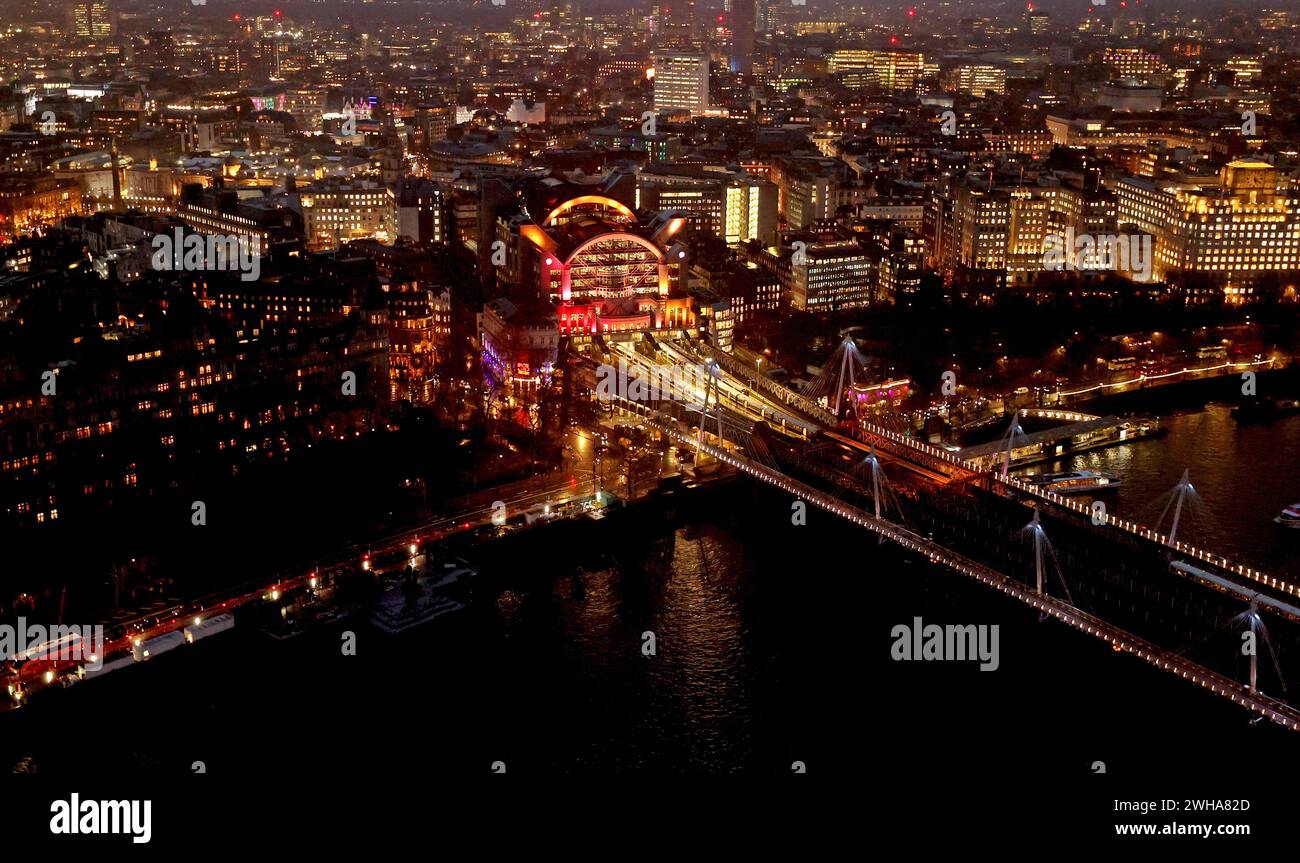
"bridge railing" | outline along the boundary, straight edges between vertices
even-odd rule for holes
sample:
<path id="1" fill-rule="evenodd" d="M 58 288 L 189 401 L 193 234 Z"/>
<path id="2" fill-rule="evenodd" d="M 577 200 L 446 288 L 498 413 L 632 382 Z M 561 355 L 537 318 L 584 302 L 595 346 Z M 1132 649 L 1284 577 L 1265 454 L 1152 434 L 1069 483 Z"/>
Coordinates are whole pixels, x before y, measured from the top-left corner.
<path id="1" fill-rule="evenodd" d="M 862 510 L 764 465 L 755 463 L 739 454 L 695 440 L 648 416 L 647 422 L 669 436 L 679 438 L 723 462 L 860 526 L 865 527 L 908 549 L 991 586 L 1083 632 L 1106 641 L 1117 651 L 1126 652 L 1156 667 L 1176 674 L 1257 713 L 1275 723 L 1294 730 L 1300 730 L 1300 710 L 1285 702 L 1270 697 L 1196 663 L 1176 652 L 1166 650 L 1050 595 L 1039 593 L 1014 579 L 884 519 L 878 519 Z"/>
<path id="2" fill-rule="evenodd" d="M 788 406 L 805 414 L 825 426 L 832 427 L 837 424 L 834 416 L 812 400 L 762 375 L 755 369 L 731 355 L 705 343 L 701 342 L 691 345 L 716 361 L 730 372 L 756 384 L 760 390 L 780 400 Z"/>
<path id="3" fill-rule="evenodd" d="M 1184 368 L 1179 371 L 1151 375 L 1141 374 L 1128 380 L 1115 382 L 1102 382 L 1071 391 L 1058 390 L 1048 395 L 1054 405 L 1081 396 L 1112 389 L 1118 389 L 1137 385 L 1142 386 L 1150 382 L 1166 381 L 1176 383 L 1174 379 L 1188 376 L 1193 378 L 1197 376 L 1210 377 L 1216 372 L 1232 373 L 1238 370 L 1248 370 L 1262 366 L 1272 369 L 1276 363 L 1273 358 L 1254 361 L 1231 361 L 1211 366 L 1192 368 Z"/>
<path id="4" fill-rule="evenodd" d="M 1300 597 L 1300 587 L 1221 555 L 1181 541 L 1170 543 L 1168 536 L 1137 522 L 1104 514 L 1094 514 L 1090 506 L 1077 500 L 1037 486 L 1013 476 L 1003 477 L 995 474 L 994 479 L 1003 485 L 1029 495 L 1046 500 L 1112 526 L 1135 536 L 1167 546 L 1179 552 L 1237 575 L 1296 597 Z M 872 425 L 870 432 L 932 457 L 941 459 L 969 470 L 979 472 L 976 466 L 940 448 L 893 431 Z"/>
<path id="5" fill-rule="evenodd" d="M 1300 587 L 1215 553 L 1181 541 L 1169 542 L 1169 537 L 1137 522 L 1102 514 L 1102 522 L 1135 536 L 1167 546 L 1186 555 L 1257 583 L 1299 598 Z M 870 433 L 908 448 L 929 458 L 972 473 L 984 473 L 979 467 L 942 448 L 915 438 L 871 423 L 863 423 L 864 428 Z M 735 358 L 704 343 L 698 343 L 699 347 L 730 369 L 734 367 L 741 375 L 758 381 L 761 387 L 771 387 L 820 411 L 828 427 L 837 426 L 833 416 L 808 400 L 776 382 L 763 377 Z M 1015 477 L 994 475 L 995 480 L 1008 487 L 1029 495 L 1040 498 L 1091 517 L 1094 513 L 1088 505 L 1046 489 L 1042 489 Z M 1223 367 L 1271 364 L 1272 360 L 1249 363 L 1226 363 Z"/>
<path id="6" fill-rule="evenodd" d="M 804 420 L 793 414 L 783 415 L 756 399 L 751 402 L 746 394 L 738 396 L 720 387 L 718 392 L 738 406 L 732 411 L 744 419 L 743 411 L 754 413 L 777 429 L 789 435 L 807 440 L 811 434 L 819 430 L 817 425 Z M 641 367 L 653 372 L 655 368 L 651 360 L 634 352 L 620 354 L 630 361 L 639 363 Z M 674 349 L 684 356 L 688 355 L 678 346 L 665 341 L 664 346 Z"/>
<path id="7" fill-rule="evenodd" d="M 982 473 L 977 466 L 945 449 L 873 423 L 862 423 L 864 430 L 868 433 L 909 448 L 926 457 L 970 473 Z"/>
<path id="8" fill-rule="evenodd" d="M 1138 537 L 1166 546 L 1181 553 L 1268 587 L 1296 597 L 1300 597 L 1300 587 L 1258 570 L 1233 561 L 1226 557 L 1178 540 L 1171 543 L 1168 536 L 1139 523 L 1107 514 L 1094 512 L 1088 504 L 1046 489 L 1042 489 L 1016 477 L 996 477 L 1003 485 L 1045 500 L 1087 516 L 1100 524 L 1107 524 Z"/>

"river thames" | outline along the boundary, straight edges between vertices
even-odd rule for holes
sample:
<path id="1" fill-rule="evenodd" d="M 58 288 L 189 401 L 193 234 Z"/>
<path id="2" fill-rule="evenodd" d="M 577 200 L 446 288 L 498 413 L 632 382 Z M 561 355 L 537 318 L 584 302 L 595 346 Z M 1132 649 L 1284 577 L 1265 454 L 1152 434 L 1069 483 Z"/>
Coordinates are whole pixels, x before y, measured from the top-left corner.
<path id="1" fill-rule="evenodd" d="M 417 773 L 430 777 L 510 773 L 712 772 L 869 774 L 882 771 L 1087 773 L 1098 759 L 1112 772 L 1217 770 L 1197 740 L 1294 754 L 1295 736 L 1268 725 L 1251 726 L 1242 711 L 980 586 L 878 542 L 873 536 L 810 509 L 807 525 L 791 524 L 789 498 L 742 482 L 682 501 L 671 517 L 594 533 L 590 543 L 557 543 L 544 531 L 482 567 L 468 609 L 397 637 L 383 636 L 360 620 L 317 629 L 282 642 L 249 627 L 46 697 L 1 718 L 0 768 L 59 775 L 105 770 L 115 775 L 189 773 L 197 762 L 213 774 L 289 773 L 390 779 Z M 1193 523 L 1208 545 L 1259 567 L 1296 576 L 1296 540 L 1270 521 L 1280 506 L 1300 497 L 1294 466 L 1300 440 L 1300 417 L 1239 429 L 1224 407 L 1167 417 L 1168 436 L 1081 456 L 1074 465 L 1114 470 L 1124 483 L 1108 500 L 1112 513 L 1141 517 L 1189 466 L 1207 517 Z M 976 663 L 892 662 L 890 628 L 919 618 L 927 623 L 1001 626 L 998 670 L 982 673 Z M 338 646 L 344 628 L 357 632 L 357 656 L 343 656 Z"/>
<path id="2" fill-rule="evenodd" d="M 1088 453 L 1033 469 L 1044 471 L 1088 468 L 1113 472 L 1122 479 L 1119 489 L 1092 497 L 1105 502 L 1110 513 L 1154 526 L 1186 468 L 1198 499 L 1185 506 L 1179 529 L 1180 538 L 1267 572 L 1300 582 L 1300 530 L 1283 528 L 1272 521 L 1286 505 L 1300 501 L 1300 414 L 1266 423 L 1239 425 L 1226 405 L 1211 405 L 1204 409 L 1161 418 L 1168 435 L 1162 440 L 1137 442 Z M 1165 517 L 1161 528 L 1168 531 L 1173 509 Z"/>

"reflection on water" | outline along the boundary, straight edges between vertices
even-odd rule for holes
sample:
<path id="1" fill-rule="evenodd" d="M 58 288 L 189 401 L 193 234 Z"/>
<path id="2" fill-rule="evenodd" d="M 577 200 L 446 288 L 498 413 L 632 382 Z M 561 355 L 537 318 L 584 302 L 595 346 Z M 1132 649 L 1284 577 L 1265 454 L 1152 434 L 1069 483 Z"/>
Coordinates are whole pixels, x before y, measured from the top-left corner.
<path id="1" fill-rule="evenodd" d="M 603 567 L 588 566 L 560 576 L 524 604 L 525 614 L 507 616 L 498 600 L 496 621 L 484 621 L 490 630 L 501 626 L 505 639 L 486 637 L 477 654 L 498 684 L 491 689 L 498 701 L 491 712 L 499 716 L 516 713 L 521 702 L 550 693 L 558 711 L 541 727 L 559 749 L 582 752 L 581 761 L 588 767 L 617 764 L 729 771 L 747 763 L 755 746 L 754 697 L 749 684 L 751 654 L 768 655 L 774 645 L 758 650 L 744 618 L 770 613 L 753 607 L 766 601 L 754 592 L 753 569 L 738 538 L 714 525 L 680 528 L 661 541 L 644 560 L 611 560 Z M 535 665 L 527 659 L 545 642 L 554 653 L 546 665 Z"/>
<path id="2" fill-rule="evenodd" d="M 227 635 L 34 703 L 0 719 L 0 772 L 18 768 L 65 774 L 185 773 L 196 757 L 234 776 L 267 770 L 266 729 L 313 729 L 298 745 L 275 751 L 275 768 L 285 772 L 342 767 L 420 776 L 483 775 L 495 760 L 507 762 L 511 773 L 651 771 L 787 773 L 796 759 L 821 772 L 861 775 L 864 769 L 952 770 L 958 762 L 1001 771 L 1028 721 L 1046 722 L 1081 764 L 1105 750 L 1111 760 L 1150 758 L 1164 745 L 1173 764 L 1185 757 L 1187 741 L 1170 732 L 1170 717 L 1189 734 L 1263 746 L 1271 729 L 1250 727 L 1239 710 L 1169 675 L 1160 674 L 974 583 L 931 567 L 827 515 L 792 527 L 787 496 L 739 485 L 669 525 L 647 523 L 600 533 L 578 550 L 542 535 L 494 574 L 484 573 L 470 609 L 392 640 L 354 622 L 362 648 L 354 658 L 340 655 L 338 631 L 328 629 L 280 643 L 243 624 Z M 1112 513 L 1154 523 L 1165 495 L 1188 467 L 1206 517 L 1191 508 L 1179 535 L 1259 567 L 1300 581 L 1300 533 L 1271 522 L 1283 505 L 1300 499 L 1300 417 L 1240 429 L 1224 406 L 1167 418 L 1168 436 L 1094 452 L 1042 469 L 1101 468 L 1122 476 L 1123 486 L 1101 496 Z M 1003 658 L 996 675 L 955 663 L 897 663 L 889 659 L 890 627 L 918 616 L 937 623 L 997 623 L 1003 627 Z M 184 723 L 141 723 L 140 706 L 187 718 Z M 78 747 L 88 715 L 107 746 Z M 864 732 L 863 703 L 877 731 Z"/>
<path id="3" fill-rule="evenodd" d="M 352 621 L 279 642 L 249 626 L 34 703 L 0 719 L 0 773 L 16 768 L 73 776 L 187 772 L 196 758 L 227 775 L 299 776 L 311 771 L 431 780 L 487 775 L 493 762 L 505 762 L 511 774 L 636 771 L 788 774 L 796 760 L 813 772 L 861 778 L 868 770 L 975 774 L 1053 769 L 1037 748 L 1018 746 L 1032 722 L 1053 729 L 1053 746 L 1083 766 L 1102 751 L 1115 766 L 1157 756 L 1183 763 L 1189 743 L 1211 733 L 1227 747 L 1270 746 L 1272 728 L 1252 728 L 1237 708 L 1049 620 L 985 587 L 935 567 L 834 518 L 813 512 L 806 526 L 790 524 L 788 496 L 740 485 L 670 524 L 637 523 L 622 532 L 604 531 L 580 549 L 539 537 L 495 572 L 481 574 L 471 608 L 392 639 Z M 999 670 L 986 674 L 967 663 L 904 663 L 891 660 L 891 627 L 918 617 L 937 624 L 998 624 L 1002 632 Z M 1094 454 L 1090 463 L 1134 477 L 1113 502 L 1143 501 L 1143 482 L 1158 492 L 1182 468 L 1160 449 L 1195 434 L 1214 439 L 1233 430 L 1212 414 L 1175 418 L 1170 439 Z M 357 656 L 341 655 L 338 629 L 357 629 Z M 141 706 L 185 721 L 141 723 Z M 104 745 L 81 746 L 87 715 Z M 1220 488 L 1207 480 L 1201 490 L 1213 508 Z M 268 729 L 283 734 L 284 744 L 268 750 Z"/>
<path id="4" fill-rule="evenodd" d="M 1300 582 L 1300 530 L 1283 528 L 1272 521 L 1284 506 L 1300 499 L 1300 416 L 1287 417 L 1270 423 L 1239 425 L 1231 416 L 1228 406 L 1212 405 L 1205 410 L 1164 418 L 1161 423 L 1170 430 L 1166 438 L 1136 442 L 1076 456 L 1034 470 L 1098 469 L 1114 472 L 1123 480 L 1119 488 L 1095 496 L 1105 502 L 1110 513 L 1153 525 L 1158 521 L 1185 468 L 1200 502 L 1185 506 L 1178 537 L 1263 570 Z M 1171 515 L 1167 513 L 1161 529 L 1168 529 Z"/>

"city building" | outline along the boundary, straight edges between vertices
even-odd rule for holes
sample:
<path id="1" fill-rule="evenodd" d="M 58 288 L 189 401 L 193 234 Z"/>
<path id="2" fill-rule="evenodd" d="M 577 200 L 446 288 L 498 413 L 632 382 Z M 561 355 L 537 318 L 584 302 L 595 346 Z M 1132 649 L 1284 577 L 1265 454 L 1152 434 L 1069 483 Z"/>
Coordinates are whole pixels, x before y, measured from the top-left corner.
<path id="1" fill-rule="evenodd" d="M 656 51 L 652 58 L 653 77 L 654 111 L 659 114 L 685 112 L 691 116 L 703 115 L 709 111 L 709 60 L 706 54 L 675 51 Z"/>
<path id="2" fill-rule="evenodd" d="M 415 177 L 404 177 L 396 191 L 397 223 L 396 235 L 416 242 L 440 243 L 448 240 L 448 199 L 442 186 L 429 180 Z"/>
<path id="3" fill-rule="evenodd" d="M 560 333 L 600 333 L 688 327 L 693 317 L 689 300 L 682 292 L 687 252 L 673 241 L 688 219 L 678 212 L 662 213 L 645 222 L 623 203 L 597 194 L 565 199 L 539 220 L 516 221 L 521 296 L 533 295 L 556 306 Z"/>
<path id="4" fill-rule="evenodd" d="M 451 288 L 444 288 L 439 292 L 425 286 L 417 279 L 386 283 L 384 288 L 388 298 L 389 350 L 388 362 L 392 399 L 409 401 L 415 404 L 430 404 L 434 400 L 439 382 L 439 371 L 446 358 L 451 335 Z"/>
<path id="5" fill-rule="evenodd" d="M 811 235 L 794 235 L 782 247 L 764 247 L 754 242 L 742 244 L 737 250 L 742 259 L 754 263 L 776 276 L 781 284 L 784 304 L 795 310 L 816 313 L 825 313 L 870 306 L 875 289 L 876 279 L 875 262 L 857 239 L 818 240 Z"/>
<path id="6" fill-rule="evenodd" d="M 779 190 L 778 206 L 781 220 L 788 229 L 795 230 L 810 227 L 814 222 L 833 218 L 840 206 L 855 206 L 862 201 L 855 199 L 853 187 L 848 185 L 850 172 L 847 164 L 840 159 L 816 156 L 790 156 L 773 159 L 770 171 L 771 180 Z M 866 192 L 859 187 L 856 191 Z"/>
<path id="7" fill-rule="evenodd" d="M 189 229 L 197 233 L 239 238 L 255 257 L 294 254 L 301 246 L 301 219 L 285 195 L 241 196 L 238 191 L 219 182 L 210 187 L 195 183 L 185 184 L 175 207 L 176 218 Z"/>
<path id="8" fill-rule="evenodd" d="M 353 239 L 372 238 L 386 241 L 398 236 L 398 212 L 396 195 L 391 187 L 374 181 L 325 180 L 303 187 L 299 193 L 307 247 L 314 251 L 332 249 Z"/>
<path id="9" fill-rule="evenodd" d="M 943 86 L 947 90 L 983 97 L 990 95 L 1004 95 L 1006 91 L 1006 69 L 1000 66 L 989 64 L 974 64 L 964 63 L 956 66 L 944 73 L 942 80 Z"/>
<path id="10" fill-rule="evenodd" d="M 40 368 L 25 368 L 11 356 L 4 363 L 11 370 L 0 388 L 0 508 L 5 527 L 69 522 L 86 526 L 117 513 L 130 513 L 130 505 L 172 493 L 177 479 L 197 471 L 218 478 L 289 454 L 325 437 L 363 426 L 365 413 L 387 402 L 387 329 L 361 314 L 284 333 L 240 334 L 227 327 L 217 315 L 203 312 L 185 292 L 159 284 L 153 275 L 152 312 L 135 321 L 107 323 L 69 349 L 68 361 L 58 368 L 58 398 L 41 394 Z M 69 301 L 84 289 L 74 283 L 58 287 L 68 302 L 63 311 L 91 307 Z M 345 397 L 338 383 L 345 371 L 357 375 L 357 397 Z M 22 326 L 42 327 L 42 316 L 33 310 Z"/>
<path id="11" fill-rule="evenodd" d="M 744 75 L 751 73 L 755 39 L 756 15 L 756 0 L 726 0 L 726 9 L 730 17 L 731 39 L 731 49 L 730 68 L 732 72 Z"/>
<path id="12" fill-rule="evenodd" d="M 56 223 L 63 218 L 83 213 L 82 186 L 74 179 L 14 174 L 0 177 L 0 238 L 9 239 Z"/>
<path id="13" fill-rule="evenodd" d="M 548 385 L 555 370 L 561 334 L 557 314 L 553 308 L 542 304 L 521 309 L 505 297 L 486 303 L 478 317 L 477 328 L 482 343 L 481 362 L 490 387 L 501 389 L 508 404 L 535 401 L 541 389 Z"/>
<path id="14" fill-rule="evenodd" d="M 858 49 L 836 49 L 827 56 L 827 70 L 829 74 L 841 78 L 847 86 L 873 85 L 888 90 L 916 90 L 926 78 L 936 74 L 938 70 L 936 65 L 927 63 L 923 53 L 903 51 Z"/>
<path id="15" fill-rule="evenodd" d="M 113 32 L 113 16 L 107 0 L 80 0 L 71 4 L 72 31 L 76 36 L 97 39 L 110 36 Z"/>
<path id="16" fill-rule="evenodd" d="M 774 184 L 766 180 L 719 166 L 671 165 L 648 165 L 637 174 L 637 208 L 655 211 L 678 210 L 687 214 L 693 227 L 731 244 L 757 239 L 765 243 L 775 242 L 777 223 L 778 190 Z"/>
<path id="17" fill-rule="evenodd" d="M 1217 182 L 1173 183 L 1137 177 L 1124 177 L 1115 187 L 1120 224 L 1132 224 L 1155 238 L 1154 276 L 1161 280 L 1185 272 L 1208 274 L 1222 280 L 1229 302 L 1247 299 L 1253 279 L 1265 273 L 1300 270 L 1300 197 L 1273 165 L 1259 160 L 1239 159 L 1224 166 Z"/>
<path id="18" fill-rule="evenodd" d="M 705 261 L 693 264 L 690 270 L 692 294 L 709 296 L 710 302 L 726 300 L 733 327 L 742 328 L 756 320 L 761 312 L 776 313 L 781 307 L 783 290 L 782 283 L 773 269 L 764 268 L 752 260 Z"/>

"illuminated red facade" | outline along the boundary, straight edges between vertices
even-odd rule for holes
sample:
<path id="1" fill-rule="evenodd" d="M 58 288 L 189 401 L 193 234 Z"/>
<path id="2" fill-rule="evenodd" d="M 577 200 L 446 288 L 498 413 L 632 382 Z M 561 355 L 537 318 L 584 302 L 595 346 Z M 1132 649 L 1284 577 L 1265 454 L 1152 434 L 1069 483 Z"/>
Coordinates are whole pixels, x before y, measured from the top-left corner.
<path id="1" fill-rule="evenodd" d="M 648 221 L 641 221 L 625 204 L 601 195 L 584 195 L 568 199 L 551 210 L 540 223 L 530 222 L 518 227 L 522 246 L 532 258 L 538 293 L 556 306 L 561 334 L 594 333 L 681 328 L 695 324 L 689 298 L 681 295 L 680 286 L 686 264 L 686 251 L 673 244 L 673 238 L 687 222 L 684 216 L 668 212 Z"/>

